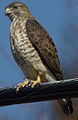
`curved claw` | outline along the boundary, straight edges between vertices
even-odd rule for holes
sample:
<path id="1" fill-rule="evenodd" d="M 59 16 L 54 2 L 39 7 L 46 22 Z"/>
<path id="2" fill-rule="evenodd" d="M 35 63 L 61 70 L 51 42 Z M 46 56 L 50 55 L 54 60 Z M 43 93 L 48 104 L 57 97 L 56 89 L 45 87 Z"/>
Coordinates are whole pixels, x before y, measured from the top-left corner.
<path id="1" fill-rule="evenodd" d="M 25 79 L 24 83 L 21 83 L 17 84 L 16 92 L 17 90 L 17 92 L 21 89 L 19 88 L 24 88 L 25 86 L 29 84 L 29 80 L 27 79 Z"/>
<path id="2" fill-rule="evenodd" d="M 31 82 L 30 83 L 28 79 L 25 79 L 24 83 L 19 83 L 19 84 L 17 84 L 17 89 L 16 90 L 17 93 L 20 90 L 20 88 L 24 88 L 25 86 L 30 85 L 33 89 L 36 85 L 41 82 L 40 77 L 39 75 L 37 76 L 37 80 L 35 81 L 34 80 L 31 80 Z M 31 85 L 30 84 L 31 84 Z"/>
<path id="3" fill-rule="evenodd" d="M 40 77 L 38 74 L 37 79 L 36 81 L 31 80 L 31 87 L 34 88 L 35 86 L 36 85 L 41 82 Z"/>

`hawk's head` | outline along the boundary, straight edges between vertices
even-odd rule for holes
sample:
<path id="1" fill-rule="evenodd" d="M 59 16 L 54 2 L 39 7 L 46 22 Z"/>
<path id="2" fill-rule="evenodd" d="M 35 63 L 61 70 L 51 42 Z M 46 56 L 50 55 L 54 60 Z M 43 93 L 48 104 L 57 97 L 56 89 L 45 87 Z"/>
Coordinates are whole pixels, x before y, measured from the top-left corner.
<path id="1" fill-rule="evenodd" d="M 5 15 L 9 15 L 8 16 L 11 20 L 11 22 L 14 18 L 24 15 L 22 16 L 27 15 L 29 14 L 29 10 L 28 9 L 23 3 L 19 2 L 14 2 L 12 3 L 7 6 L 6 5 L 5 11 Z"/>

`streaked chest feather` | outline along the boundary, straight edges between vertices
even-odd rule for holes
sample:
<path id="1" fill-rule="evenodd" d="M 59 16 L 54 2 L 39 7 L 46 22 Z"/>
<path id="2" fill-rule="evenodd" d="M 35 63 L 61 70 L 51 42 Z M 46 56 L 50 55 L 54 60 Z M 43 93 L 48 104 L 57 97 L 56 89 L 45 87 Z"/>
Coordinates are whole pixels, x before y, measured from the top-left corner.
<path id="1" fill-rule="evenodd" d="M 41 61 L 40 57 L 39 57 L 37 52 L 32 45 L 27 36 L 26 28 L 25 27 L 26 21 L 16 20 L 12 22 L 10 30 L 11 31 L 10 33 L 11 47 L 13 55 L 18 65 L 20 66 L 24 73 L 29 70 L 30 71 L 31 69 L 31 71 L 39 69 L 41 69 L 41 67 L 46 70 Z"/>
<path id="2" fill-rule="evenodd" d="M 17 50 L 15 52 L 17 51 L 19 55 L 25 59 L 26 57 L 26 61 L 28 59 L 29 61 L 29 58 L 33 58 L 31 59 L 30 59 L 33 63 L 34 59 L 33 61 L 34 57 L 37 61 L 37 56 L 38 58 L 37 53 L 34 49 L 34 48 L 29 40 L 27 36 L 26 28 L 25 27 L 26 21 L 16 20 L 15 22 L 14 20 L 11 26 L 11 34 L 12 38 L 11 36 L 11 41 L 12 45 L 11 43 L 12 52 L 13 50 Z"/>

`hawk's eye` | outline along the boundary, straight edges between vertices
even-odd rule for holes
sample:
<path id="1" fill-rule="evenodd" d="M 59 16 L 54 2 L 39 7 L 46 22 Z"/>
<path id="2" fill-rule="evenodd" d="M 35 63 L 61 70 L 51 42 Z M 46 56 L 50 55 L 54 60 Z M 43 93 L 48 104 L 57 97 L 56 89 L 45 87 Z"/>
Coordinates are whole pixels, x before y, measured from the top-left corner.
<path id="1" fill-rule="evenodd" d="M 17 6 L 13 6 L 14 9 L 17 9 Z"/>

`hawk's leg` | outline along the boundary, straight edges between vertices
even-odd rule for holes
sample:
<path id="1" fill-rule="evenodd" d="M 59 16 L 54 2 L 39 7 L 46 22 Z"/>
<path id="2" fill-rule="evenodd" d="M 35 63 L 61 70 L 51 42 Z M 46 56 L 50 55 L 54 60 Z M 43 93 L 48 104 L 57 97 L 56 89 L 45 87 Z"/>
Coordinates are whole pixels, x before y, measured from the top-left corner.
<path id="1" fill-rule="evenodd" d="M 31 81 L 31 86 L 33 89 L 35 85 L 39 83 L 41 83 L 40 76 L 38 74 L 37 79 L 36 81 L 32 80 Z"/>
<path id="2" fill-rule="evenodd" d="M 16 91 L 18 92 L 20 88 L 23 88 L 27 85 L 29 85 L 29 80 L 27 79 L 25 79 L 24 83 L 21 83 L 17 84 L 17 87 Z M 36 81 L 32 80 L 31 81 L 31 86 L 33 89 L 35 85 L 41 82 L 40 77 L 38 74 L 37 79 Z"/>
<path id="3" fill-rule="evenodd" d="M 25 86 L 29 84 L 29 80 L 27 79 L 25 79 L 24 83 L 21 83 L 17 84 L 17 88 L 16 91 L 19 91 L 20 88 L 24 88 Z"/>

